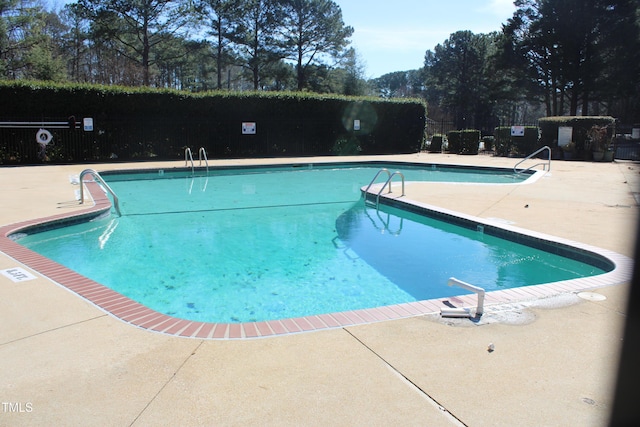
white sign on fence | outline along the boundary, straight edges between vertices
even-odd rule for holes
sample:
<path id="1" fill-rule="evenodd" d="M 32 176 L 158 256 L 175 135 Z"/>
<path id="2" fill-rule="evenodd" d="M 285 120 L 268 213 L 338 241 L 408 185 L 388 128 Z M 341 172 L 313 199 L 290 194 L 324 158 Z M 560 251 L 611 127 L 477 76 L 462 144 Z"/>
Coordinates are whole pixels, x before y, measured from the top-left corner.
<path id="1" fill-rule="evenodd" d="M 243 122 L 242 125 L 242 134 L 256 134 L 256 123 L 254 122 Z"/>
<path id="2" fill-rule="evenodd" d="M 568 144 L 572 141 L 572 137 L 573 127 L 561 126 L 558 129 L 558 146 L 562 147 Z"/>
<path id="3" fill-rule="evenodd" d="M 524 136 L 525 131 L 525 127 L 523 126 L 512 126 L 511 129 L 511 136 Z"/>

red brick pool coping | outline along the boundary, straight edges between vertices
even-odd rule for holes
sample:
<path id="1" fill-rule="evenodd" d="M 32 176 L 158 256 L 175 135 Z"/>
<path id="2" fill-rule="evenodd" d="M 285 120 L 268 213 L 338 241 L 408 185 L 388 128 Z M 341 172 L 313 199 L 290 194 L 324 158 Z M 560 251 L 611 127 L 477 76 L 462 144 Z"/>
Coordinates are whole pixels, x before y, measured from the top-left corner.
<path id="1" fill-rule="evenodd" d="M 109 288 L 79 274 L 15 242 L 8 236 L 32 227 L 76 218 L 91 217 L 111 210 L 111 202 L 99 185 L 92 181 L 84 181 L 93 201 L 93 205 L 79 211 L 11 224 L 0 227 L 0 251 L 23 265 L 82 297 L 110 315 L 139 328 L 175 336 L 202 339 L 243 339 L 267 337 L 350 326 L 438 313 L 442 308 L 459 307 L 476 307 L 477 299 L 476 295 L 465 295 L 358 310 L 285 319 L 242 323 L 215 323 L 185 320 L 157 312 Z M 579 243 L 505 225 L 501 227 L 523 234 L 568 245 L 604 256 L 615 264 L 614 270 L 600 275 L 539 285 L 487 292 L 485 298 L 485 306 L 534 300 L 561 294 L 579 292 L 606 286 L 621 284 L 632 278 L 633 261 L 629 258 L 614 252 Z M 403 202 L 431 209 L 437 208 L 403 198 Z M 439 209 L 448 215 L 464 216 L 458 213 Z"/>

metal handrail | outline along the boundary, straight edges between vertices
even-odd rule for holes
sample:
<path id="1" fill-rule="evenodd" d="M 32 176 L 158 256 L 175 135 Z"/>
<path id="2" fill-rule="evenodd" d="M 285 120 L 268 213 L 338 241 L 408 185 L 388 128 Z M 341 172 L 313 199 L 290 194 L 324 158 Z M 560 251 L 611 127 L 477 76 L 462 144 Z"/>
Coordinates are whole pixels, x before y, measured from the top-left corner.
<path id="1" fill-rule="evenodd" d="M 543 170 L 547 171 L 551 171 L 551 148 L 548 146 L 544 146 L 534 152 L 517 163 L 513 168 L 515 173 L 523 173 L 530 170 L 535 167 L 539 165 L 543 165 Z M 518 171 L 517 168 L 520 164 L 530 159 L 545 150 L 549 151 L 548 152 L 548 157 L 547 162 L 537 163 L 525 169 Z"/>
<path id="2" fill-rule="evenodd" d="M 368 191 L 378 177 L 381 173 L 385 172 L 387 173 L 389 178 L 391 177 L 391 173 L 388 169 L 384 168 L 381 168 L 376 174 L 365 190 L 365 198 Z"/>
<path id="3" fill-rule="evenodd" d="M 389 178 L 391 177 L 391 173 L 388 169 L 384 168 L 381 168 L 376 174 L 365 190 L 363 195 L 365 203 L 366 205 L 367 201 L 367 198 L 368 192 L 371 187 L 375 182 L 378 177 L 381 173 L 386 172 Z"/>
<path id="4" fill-rule="evenodd" d="M 369 190 L 375 182 L 378 177 L 381 173 L 386 172 L 388 176 L 388 178 L 381 188 L 377 194 L 376 199 L 376 209 L 379 205 L 379 200 L 380 196 L 386 187 L 389 186 L 388 194 L 392 192 L 391 185 L 392 178 L 397 175 L 401 176 L 402 180 L 402 196 L 406 195 L 405 194 L 405 177 L 401 172 L 397 171 L 392 173 L 386 168 L 381 168 L 376 174 L 365 190 L 363 196 L 366 205 L 367 202 L 367 197 Z"/>
<path id="5" fill-rule="evenodd" d="M 113 198 L 114 202 L 114 207 L 118 215 L 118 216 L 122 216 L 119 206 L 119 200 L 116 194 L 100 175 L 98 172 L 92 169 L 86 169 L 81 172 L 79 176 L 80 192 L 80 204 L 83 204 L 84 200 L 84 190 L 83 179 L 84 175 L 89 174 L 93 176 L 94 180 L 96 180 L 110 193 Z"/>
<path id="6" fill-rule="evenodd" d="M 450 277 L 446 285 L 451 286 L 455 285 L 467 290 L 477 293 L 477 304 L 475 312 L 476 317 L 482 316 L 484 309 L 483 305 L 484 305 L 485 292 L 484 288 L 469 284 L 453 277 Z M 441 308 L 441 316 L 446 317 L 472 317 L 469 311 L 463 308 L 446 308 L 448 309 Z"/>
<path id="7" fill-rule="evenodd" d="M 389 175 L 388 179 L 382 187 L 378 193 L 376 197 L 376 207 L 380 206 L 379 205 L 379 200 L 380 196 L 384 189 L 388 184 L 389 187 L 389 191 L 387 192 L 391 193 L 392 192 L 391 187 L 391 182 L 393 177 L 397 175 L 401 177 L 402 185 L 402 192 L 401 196 L 405 196 L 405 178 L 404 176 L 401 172 L 397 171 Z"/>
<path id="8" fill-rule="evenodd" d="M 199 166 L 202 166 L 202 159 L 204 158 L 207 173 L 209 172 L 209 168 L 207 156 L 204 146 L 199 149 L 198 158 L 199 156 Z"/>
<path id="9" fill-rule="evenodd" d="M 192 153 L 190 148 L 186 146 L 185 151 L 185 167 L 187 167 L 189 159 L 191 163 L 192 173 L 193 174 L 194 172 L 194 163 Z"/>
<path id="10" fill-rule="evenodd" d="M 68 121 L 35 122 L 23 122 L 1 121 L 0 124 L 0 128 L 10 128 L 33 129 L 43 128 L 56 129 L 70 129 L 70 122 Z M 77 121 L 73 121 L 73 128 L 79 129 L 81 122 Z"/>

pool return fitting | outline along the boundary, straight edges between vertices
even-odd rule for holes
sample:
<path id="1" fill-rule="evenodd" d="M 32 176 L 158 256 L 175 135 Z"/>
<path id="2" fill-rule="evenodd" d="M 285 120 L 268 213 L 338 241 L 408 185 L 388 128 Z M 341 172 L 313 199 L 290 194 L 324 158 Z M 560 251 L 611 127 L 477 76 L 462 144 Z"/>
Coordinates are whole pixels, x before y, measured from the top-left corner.
<path id="1" fill-rule="evenodd" d="M 481 288 L 451 277 L 446 284 L 450 286 L 456 285 L 464 289 L 477 293 L 478 300 L 477 301 L 477 306 L 475 312 L 475 316 L 478 317 L 483 314 L 483 306 L 485 294 L 485 290 Z M 444 317 L 467 318 L 472 317 L 470 309 L 453 307 L 451 308 L 441 308 L 441 316 Z"/>

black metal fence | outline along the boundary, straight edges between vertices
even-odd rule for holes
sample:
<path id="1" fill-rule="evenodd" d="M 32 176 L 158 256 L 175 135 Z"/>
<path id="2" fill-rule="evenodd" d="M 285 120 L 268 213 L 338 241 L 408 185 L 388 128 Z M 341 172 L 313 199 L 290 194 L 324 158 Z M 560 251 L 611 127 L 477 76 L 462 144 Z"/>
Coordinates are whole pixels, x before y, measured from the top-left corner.
<path id="1" fill-rule="evenodd" d="M 618 137 L 613 140 L 614 158 L 620 160 L 627 160 L 640 161 L 640 140 L 628 139 L 624 137 Z"/>
<path id="2" fill-rule="evenodd" d="M 277 128 L 294 129 L 299 137 L 292 143 L 283 144 L 275 125 L 258 126 L 256 134 L 241 134 L 241 123 L 235 123 L 236 127 L 219 133 L 220 125 L 213 126 L 209 119 L 193 119 L 188 122 L 179 122 L 168 119 L 153 119 L 142 122 L 124 119 L 110 120 L 108 126 L 103 126 L 98 122 L 92 131 L 86 131 L 82 128 L 53 128 L 45 124 L 51 121 L 44 118 L 42 127 L 0 127 L 0 165 L 19 164 L 97 162 L 125 160 L 171 160 L 183 157 L 186 146 L 196 153 L 203 146 L 210 158 L 324 155 L 332 153 L 333 142 L 318 146 L 316 130 L 320 127 L 328 128 L 328 124 L 316 123 L 312 120 L 302 123 L 278 123 Z M 37 139 L 41 129 L 51 136 L 50 140 Z"/>
<path id="3" fill-rule="evenodd" d="M 427 119 L 426 126 L 426 134 L 429 139 L 434 135 L 446 135 L 450 131 L 457 130 L 453 121 L 446 121 L 442 120 L 438 121 L 437 120 Z"/>
<path id="4" fill-rule="evenodd" d="M 40 127 L 33 125 L 27 125 L 23 123 L 37 123 L 35 122 L 16 122 L 13 127 L 10 122 L 4 122 L 0 128 L 0 164 L 26 164 L 41 163 L 53 159 L 61 163 L 73 158 L 78 158 L 86 161 L 102 159 L 109 154 L 100 151 L 100 146 L 94 143 L 92 135 L 80 129 L 58 126 L 46 125 L 52 123 L 63 123 L 44 119 Z"/>
<path id="5" fill-rule="evenodd" d="M 296 120 L 286 119 L 257 121 L 255 134 L 243 134 L 241 121 L 226 121 L 197 117 L 185 121 L 165 117 L 141 120 L 128 118 L 110 119 L 106 123 L 98 119 L 92 131 L 85 131 L 81 124 L 74 128 L 52 128 L 45 124 L 60 118 L 43 118 L 42 127 L 34 126 L 27 128 L 11 126 L 4 122 L 0 123 L 0 165 L 56 163 L 81 163 L 119 161 L 174 160 L 184 158 L 185 147 L 189 147 L 195 155 L 203 146 L 209 158 L 278 157 L 362 154 L 382 154 L 414 152 L 419 149 L 420 137 L 411 138 L 402 133 L 408 128 L 401 123 L 390 124 L 384 123 L 373 133 L 362 133 L 338 128 L 335 123 L 312 117 Z M 51 140 L 44 143 L 36 137 L 41 128 L 51 134 Z M 417 135 L 421 132 L 411 132 Z"/>

